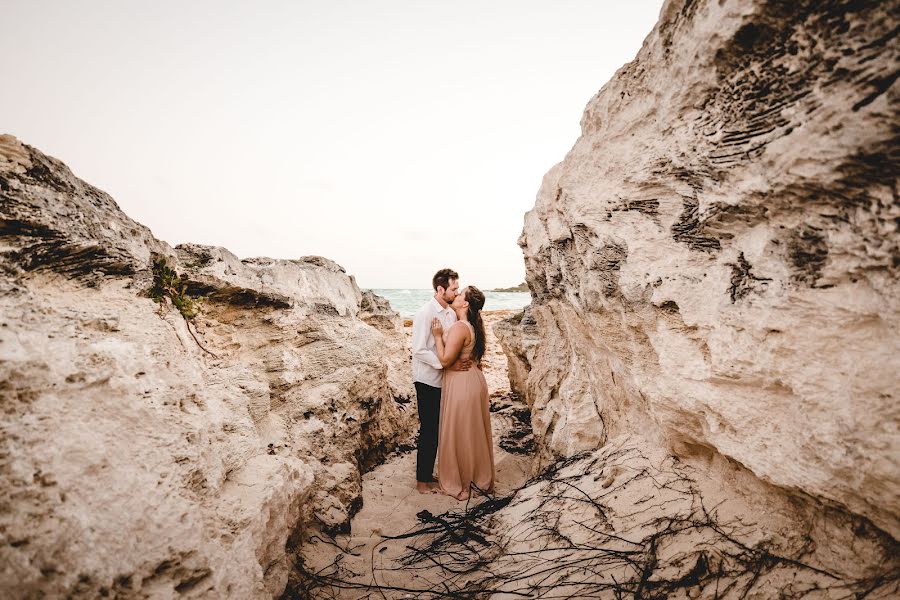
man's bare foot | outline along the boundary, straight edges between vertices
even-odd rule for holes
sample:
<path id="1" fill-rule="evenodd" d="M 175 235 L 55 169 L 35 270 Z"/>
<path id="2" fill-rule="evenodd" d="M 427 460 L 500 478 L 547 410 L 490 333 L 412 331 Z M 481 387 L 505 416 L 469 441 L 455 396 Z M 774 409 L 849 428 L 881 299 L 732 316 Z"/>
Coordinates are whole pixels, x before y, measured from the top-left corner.
<path id="1" fill-rule="evenodd" d="M 416 488 L 418 492 L 422 494 L 431 493 L 437 493 L 439 490 L 439 484 L 436 482 L 418 482 L 417 480 Z"/>

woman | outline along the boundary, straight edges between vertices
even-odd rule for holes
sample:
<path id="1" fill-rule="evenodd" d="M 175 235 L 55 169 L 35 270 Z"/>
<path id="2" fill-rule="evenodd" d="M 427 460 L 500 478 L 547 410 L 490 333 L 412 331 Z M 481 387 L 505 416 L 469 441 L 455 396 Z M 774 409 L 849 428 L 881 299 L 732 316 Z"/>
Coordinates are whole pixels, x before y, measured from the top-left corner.
<path id="1" fill-rule="evenodd" d="M 485 300 L 484 294 L 474 286 L 467 286 L 450 305 L 459 319 L 445 333 L 438 319 L 433 319 L 432 328 L 438 357 L 443 367 L 438 450 L 438 478 L 441 491 L 460 500 L 469 498 L 472 484 L 485 491 L 493 491 L 494 479 L 494 461 L 487 385 L 479 363 L 485 352 L 485 333 L 481 313 Z M 450 369 L 456 362 L 469 357 L 477 366 L 463 371 Z"/>

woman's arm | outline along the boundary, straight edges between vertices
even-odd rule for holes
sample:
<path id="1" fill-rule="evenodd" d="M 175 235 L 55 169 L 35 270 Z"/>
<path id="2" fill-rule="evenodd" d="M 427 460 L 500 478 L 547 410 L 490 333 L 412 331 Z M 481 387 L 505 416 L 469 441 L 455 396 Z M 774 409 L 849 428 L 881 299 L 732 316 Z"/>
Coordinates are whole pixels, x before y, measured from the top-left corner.
<path id="1" fill-rule="evenodd" d="M 451 365 L 458 359 L 467 337 L 468 333 L 468 328 L 461 323 L 455 323 L 450 329 L 446 345 L 443 340 L 443 329 L 439 320 L 435 318 L 432 324 L 432 332 L 435 338 L 436 349 L 436 353 L 443 367 L 447 367 Z"/>

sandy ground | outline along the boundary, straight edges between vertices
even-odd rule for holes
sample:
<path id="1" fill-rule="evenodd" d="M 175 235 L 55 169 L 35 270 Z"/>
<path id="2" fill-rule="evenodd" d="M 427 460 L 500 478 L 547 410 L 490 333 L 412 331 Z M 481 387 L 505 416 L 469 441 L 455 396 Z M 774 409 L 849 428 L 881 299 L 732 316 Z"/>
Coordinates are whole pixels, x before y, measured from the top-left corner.
<path id="1" fill-rule="evenodd" d="M 402 569 L 393 560 L 405 550 L 404 543 L 385 543 L 385 536 L 396 536 L 408 531 L 419 523 L 417 513 L 426 509 L 433 514 L 464 508 L 465 503 L 443 495 L 418 493 L 415 489 L 415 460 L 414 439 L 409 445 L 363 477 L 363 507 L 351 522 L 351 534 L 337 536 L 334 540 L 316 536 L 305 544 L 302 554 L 306 568 L 311 572 L 336 573 L 342 579 L 369 586 L 378 585 L 402 588 L 420 588 L 426 583 L 419 578 L 430 576 L 427 571 Z M 532 458 L 526 453 L 510 453 L 502 448 L 523 437 L 521 412 L 524 406 L 510 395 L 506 358 L 492 332 L 493 324 L 517 311 L 486 311 L 484 315 L 487 334 L 487 352 L 483 367 L 491 396 L 491 412 L 496 472 L 496 492 L 501 495 L 521 486 L 527 478 Z M 322 588 L 311 590 L 311 597 L 337 598 L 413 598 L 412 594 L 393 591 Z"/>
<path id="2" fill-rule="evenodd" d="M 351 534 L 336 537 L 314 536 L 302 548 L 302 568 L 310 574 L 290 598 L 379 599 L 460 597 L 533 598 L 704 597 L 849 597 L 896 598 L 896 578 L 888 565 L 874 578 L 859 554 L 868 552 L 861 539 L 833 527 L 799 530 L 795 503 L 770 493 L 766 487 L 727 463 L 715 465 L 703 458 L 680 460 L 633 434 L 623 434 L 591 452 L 575 455 L 530 480 L 530 414 L 509 391 L 505 358 L 492 334 L 491 325 L 515 311 L 487 314 L 488 352 L 485 371 L 490 387 L 498 500 L 489 503 L 479 498 L 469 504 L 442 495 L 420 494 L 414 489 L 415 454 L 413 442 L 363 477 L 363 507 L 351 523 Z M 736 487 L 755 493 L 734 493 Z"/>

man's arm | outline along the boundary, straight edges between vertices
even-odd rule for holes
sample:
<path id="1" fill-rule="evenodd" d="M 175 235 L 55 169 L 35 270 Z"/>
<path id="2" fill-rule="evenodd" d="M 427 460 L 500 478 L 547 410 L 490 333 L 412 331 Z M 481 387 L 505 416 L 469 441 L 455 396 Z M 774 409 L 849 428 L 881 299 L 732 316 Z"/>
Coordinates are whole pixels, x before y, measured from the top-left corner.
<path id="1" fill-rule="evenodd" d="M 415 317 L 413 321 L 412 344 L 412 351 L 413 357 L 439 370 L 443 368 L 440 361 L 434 351 L 428 348 L 427 344 L 431 336 L 431 319 L 429 314 L 425 311 L 420 311 Z"/>

